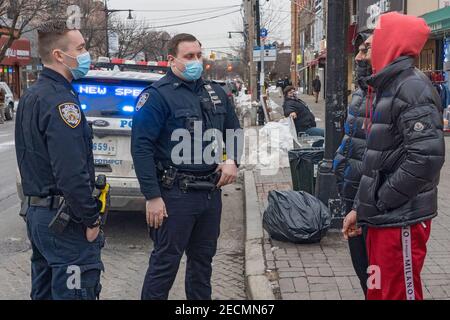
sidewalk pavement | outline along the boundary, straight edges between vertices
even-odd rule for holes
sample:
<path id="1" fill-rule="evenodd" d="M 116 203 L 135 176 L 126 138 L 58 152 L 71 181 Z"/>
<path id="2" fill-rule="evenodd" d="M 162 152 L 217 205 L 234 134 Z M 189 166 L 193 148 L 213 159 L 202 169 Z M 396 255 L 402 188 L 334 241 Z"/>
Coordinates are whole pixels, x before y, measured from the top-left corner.
<path id="1" fill-rule="evenodd" d="M 263 265 L 266 277 L 276 298 L 286 300 L 321 300 L 325 299 L 340 300 L 360 300 L 364 298 L 359 282 L 352 265 L 348 245 L 338 230 L 332 230 L 317 244 L 296 244 L 278 241 L 271 239 L 265 230 L 255 230 L 253 226 L 253 234 L 261 234 L 260 244 L 262 253 L 259 263 Z M 428 253 L 422 275 L 425 299 L 450 299 L 450 198 L 447 193 L 450 188 L 450 164 L 446 162 L 441 173 L 441 178 L 439 200 L 439 216 L 433 220 L 431 235 L 428 245 Z M 292 182 L 289 168 L 281 168 L 277 174 L 268 176 L 255 169 L 246 173 L 246 202 L 253 197 L 257 198 L 259 208 L 253 211 L 246 207 L 247 221 L 262 220 L 264 211 L 267 206 L 268 193 L 272 190 L 292 190 Z M 324 105 L 322 100 L 316 106 L 313 97 L 301 96 L 309 105 L 318 118 L 324 113 Z M 446 138 L 446 149 L 450 150 L 450 138 Z M 249 287 L 249 296 L 253 297 L 255 293 Z M 256 195 L 251 195 L 252 188 L 256 191 Z M 262 224 L 258 223 L 256 228 L 262 228 Z M 266 286 L 263 282 L 260 289 Z"/>

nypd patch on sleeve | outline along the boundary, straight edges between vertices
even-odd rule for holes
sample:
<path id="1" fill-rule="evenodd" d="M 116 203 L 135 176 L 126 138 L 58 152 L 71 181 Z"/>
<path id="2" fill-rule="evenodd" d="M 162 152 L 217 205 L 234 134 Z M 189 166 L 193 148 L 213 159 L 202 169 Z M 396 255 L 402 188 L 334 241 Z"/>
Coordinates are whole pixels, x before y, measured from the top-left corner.
<path id="1" fill-rule="evenodd" d="M 80 107 L 76 104 L 68 102 L 60 105 L 58 107 L 59 112 L 61 117 L 66 124 L 70 127 L 74 129 L 75 128 L 80 124 L 81 120 L 81 112 Z"/>
<path id="2" fill-rule="evenodd" d="M 149 93 L 143 93 L 140 97 L 136 105 L 136 111 L 138 111 L 144 106 L 147 101 L 149 97 Z"/>

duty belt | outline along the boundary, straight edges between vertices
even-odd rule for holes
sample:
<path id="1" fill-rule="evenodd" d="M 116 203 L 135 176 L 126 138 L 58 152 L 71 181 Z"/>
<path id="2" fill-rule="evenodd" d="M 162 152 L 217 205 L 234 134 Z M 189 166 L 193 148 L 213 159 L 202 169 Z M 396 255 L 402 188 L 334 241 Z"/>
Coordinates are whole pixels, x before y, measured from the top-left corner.
<path id="1" fill-rule="evenodd" d="M 186 193 L 190 190 L 207 191 L 212 191 L 216 189 L 218 181 L 220 178 L 220 173 L 213 173 L 206 176 L 198 176 L 186 174 L 179 174 L 179 184 L 180 190 Z"/>
<path id="2" fill-rule="evenodd" d="M 175 182 L 178 182 L 180 190 L 186 193 L 190 190 L 212 191 L 216 189 L 216 186 L 220 178 L 220 172 L 207 174 L 206 175 L 192 174 L 184 172 L 179 172 L 175 167 L 170 167 L 167 169 L 159 170 L 158 175 L 162 184 L 162 187 L 169 189 L 173 188 Z"/>
<path id="3" fill-rule="evenodd" d="M 29 206 L 40 207 L 51 209 L 58 209 L 59 206 L 64 197 L 60 196 L 54 196 L 42 197 L 38 197 L 30 196 L 32 197 L 28 197 L 27 201 Z"/>

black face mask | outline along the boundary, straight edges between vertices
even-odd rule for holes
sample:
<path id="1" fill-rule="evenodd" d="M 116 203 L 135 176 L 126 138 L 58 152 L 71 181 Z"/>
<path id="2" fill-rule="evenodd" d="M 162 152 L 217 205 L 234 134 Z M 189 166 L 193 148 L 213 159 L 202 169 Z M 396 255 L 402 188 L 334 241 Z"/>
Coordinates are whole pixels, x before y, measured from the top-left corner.
<path id="1" fill-rule="evenodd" d="M 372 68 L 369 62 L 367 61 L 356 61 L 356 79 L 359 86 L 363 89 L 367 89 L 367 85 L 366 82 L 367 78 L 371 76 L 372 74 Z"/>

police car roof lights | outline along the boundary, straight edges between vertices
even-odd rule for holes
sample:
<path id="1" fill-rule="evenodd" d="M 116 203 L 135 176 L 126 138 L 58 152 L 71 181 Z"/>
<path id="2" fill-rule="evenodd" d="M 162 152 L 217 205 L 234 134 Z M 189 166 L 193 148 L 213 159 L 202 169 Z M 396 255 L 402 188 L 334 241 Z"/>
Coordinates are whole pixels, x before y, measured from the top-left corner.
<path id="1" fill-rule="evenodd" d="M 169 66 L 168 61 L 138 61 L 126 59 L 116 58 L 99 57 L 96 63 L 92 64 L 92 69 L 99 70 L 99 69 L 114 70 L 118 69 L 124 71 L 132 70 L 133 71 L 140 71 L 153 72 L 157 73 L 164 74 L 169 70 Z"/>

